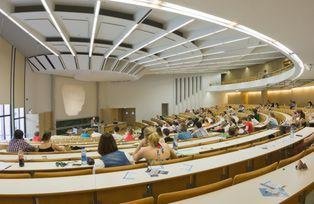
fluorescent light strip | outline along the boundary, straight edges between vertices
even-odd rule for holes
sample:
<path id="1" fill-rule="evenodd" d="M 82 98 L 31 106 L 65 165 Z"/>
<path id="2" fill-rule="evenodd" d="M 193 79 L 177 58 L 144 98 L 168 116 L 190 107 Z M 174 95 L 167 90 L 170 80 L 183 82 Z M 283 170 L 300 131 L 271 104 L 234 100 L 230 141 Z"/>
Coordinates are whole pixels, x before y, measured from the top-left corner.
<path id="1" fill-rule="evenodd" d="M 128 37 L 138 26 L 138 24 L 134 24 L 136 25 L 133 25 L 131 29 L 115 44 L 105 55 L 105 58 L 109 57 L 112 52 Z"/>
<path id="2" fill-rule="evenodd" d="M 246 48 L 251 49 L 263 47 L 270 46 L 267 44 L 263 44 L 261 45 L 249 46 Z"/>
<path id="3" fill-rule="evenodd" d="M 49 7 L 46 1 L 47 0 L 41 0 L 42 3 L 45 9 L 49 15 L 51 20 L 61 36 L 63 40 L 67 46 L 73 56 L 75 56 L 76 55 L 74 51 L 70 45 L 68 40 L 62 31 L 58 23 L 52 13 L 52 12 Z"/>
<path id="4" fill-rule="evenodd" d="M 187 16 L 188 16 L 217 24 L 230 28 L 234 29 L 252 36 L 261 40 L 277 48 L 283 52 L 290 59 L 299 66 L 299 72 L 293 80 L 301 76 L 305 69 L 304 64 L 300 58 L 291 50 L 287 47 L 279 42 L 263 34 L 251 29 L 247 27 L 225 19 L 203 12 L 192 9 L 174 4 L 162 1 L 138 0 L 109 0 L 112 1 L 118 2 L 148 7 L 158 9 Z"/>
<path id="5" fill-rule="evenodd" d="M 211 53 L 196 55 L 198 56 L 194 56 L 183 58 L 177 59 L 169 61 L 157 63 L 145 65 L 146 66 L 153 66 L 155 65 L 168 63 L 173 62 L 184 60 L 189 59 L 200 57 L 202 57 L 214 55 L 226 53 L 224 51 L 220 51 L 218 52 Z"/>
<path id="6" fill-rule="evenodd" d="M 204 59 L 202 62 L 217 60 L 221 59 L 225 59 L 238 57 L 242 57 L 254 55 L 260 55 L 274 53 L 278 53 L 278 51 L 266 51 L 268 52 L 252 53 L 241 55 L 228 56 L 224 57 L 216 58 Z M 221 54 L 221 52 L 216 52 L 218 53 L 215 53 L 204 55 L 205 56 L 217 54 Z M 157 63 L 155 64 L 147 65 L 147 67 L 157 65 Z M 184 62 L 187 63 L 200 62 L 198 61 L 193 61 L 189 62 Z M 174 65 L 178 65 L 176 64 L 171 64 Z M 172 65 L 168 65 L 166 66 L 170 66 Z M 183 61 L 185 59 L 184 57 Z M 178 61 L 180 60 L 175 60 Z M 164 61 L 163 63 L 165 63 Z"/>
<path id="7" fill-rule="evenodd" d="M 204 46 L 199 48 L 197 48 L 190 50 L 185 51 L 178 53 L 172 54 L 165 56 L 160 57 L 162 58 L 152 60 L 149 62 L 155 61 L 162 60 L 162 59 L 171 57 L 184 54 L 195 51 L 209 48 L 216 47 L 218 46 L 227 44 L 240 41 L 243 40 L 249 39 L 251 37 L 244 37 L 246 38 L 241 38 L 225 42 L 215 44 L 211 45 Z M 142 63 L 148 63 L 146 62 L 148 61 L 144 62 Z"/>
<path id="8" fill-rule="evenodd" d="M 206 37 L 222 32 L 228 30 L 227 28 L 222 28 L 224 29 L 221 29 L 217 31 L 209 33 L 199 36 L 195 37 L 191 39 L 187 39 L 186 41 L 176 44 L 160 50 L 154 51 L 156 52 L 150 53 L 148 54 L 132 60 L 131 62 L 137 61 L 142 59 L 153 55 L 167 50 L 173 48 L 187 43 L 190 42 Z M 138 64 L 144 64 L 145 62 L 141 63 Z"/>
<path id="9" fill-rule="evenodd" d="M 152 40 L 148 42 L 143 45 L 142 45 L 128 53 L 118 59 L 120 60 L 130 55 L 144 47 L 155 42 L 156 41 L 169 34 L 178 29 L 179 29 L 184 26 L 192 22 L 193 21 L 195 20 L 193 19 L 190 20 L 174 28 L 169 31 L 167 31 L 163 34 L 162 34 L 156 38 L 155 38 Z"/>
<path id="10" fill-rule="evenodd" d="M 101 4 L 101 1 L 99 0 L 97 0 L 94 12 L 94 19 L 93 24 L 91 37 L 90 42 L 89 53 L 89 57 L 93 56 L 92 55 L 94 42 L 96 30 L 98 18 L 99 17 L 99 13 Z"/>
<path id="11" fill-rule="evenodd" d="M 270 58 L 264 58 L 248 59 L 237 60 L 221 62 L 217 62 L 202 64 L 195 64 L 189 65 L 187 64 L 195 63 L 199 63 L 199 61 L 187 62 L 179 63 L 171 65 L 166 68 L 154 67 L 156 68 L 151 68 L 151 70 L 160 69 L 168 69 L 172 67 L 172 68 L 174 67 L 178 67 L 180 65 L 197 66 L 215 65 L 220 64 L 226 64 L 238 62 L 254 61 L 265 60 L 272 59 L 283 58 L 281 57 L 277 57 L 273 58 L 274 57 Z M 229 58 L 231 58 L 230 56 Z M 203 62 L 205 62 L 204 60 Z M 254 64 L 256 64 L 255 62 Z"/>
<path id="12" fill-rule="evenodd" d="M 56 56 L 59 56 L 59 54 L 53 50 L 43 42 L 34 35 L 23 26 L 17 21 L 8 14 L 3 10 L 0 7 L 0 13 L 1 13 L 5 16 L 11 21 L 24 31 L 26 33 L 30 36 L 40 44 L 43 46 Z"/>

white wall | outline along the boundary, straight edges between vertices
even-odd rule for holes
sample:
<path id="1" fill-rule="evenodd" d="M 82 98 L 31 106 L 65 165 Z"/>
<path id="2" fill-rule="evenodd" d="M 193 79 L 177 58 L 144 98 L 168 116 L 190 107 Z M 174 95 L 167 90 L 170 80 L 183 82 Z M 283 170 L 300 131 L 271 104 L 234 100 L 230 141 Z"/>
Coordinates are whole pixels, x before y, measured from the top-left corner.
<path id="1" fill-rule="evenodd" d="M 215 81 L 220 80 L 220 75 L 214 74 L 202 76 L 202 90 L 177 105 L 175 103 L 175 78 L 182 77 L 187 77 L 190 75 L 151 75 L 145 76 L 136 81 L 124 82 L 101 82 L 99 88 L 99 104 L 100 108 L 136 108 L 136 120 L 140 121 L 143 119 L 149 119 L 157 114 L 161 114 L 161 103 L 169 103 L 169 114 L 182 112 L 187 108 L 189 109 L 215 105 L 217 104 L 226 103 L 226 98 L 224 93 L 207 93 L 206 89 L 209 83 Z"/>
<path id="2" fill-rule="evenodd" d="M 26 66 L 25 87 L 26 85 L 25 94 L 25 104 L 26 112 L 28 112 L 30 108 L 31 110 L 32 108 L 32 113 L 38 114 L 39 113 L 52 111 L 51 100 L 51 95 L 52 91 L 51 82 L 52 78 L 51 75 L 36 73 L 37 72 L 32 72 L 27 62 Z"/>
<path id="3" fill-rule="evenodd" d="M 97 112 L 97 89 L 96 82 L 85 82 L 76 80 L 72 78 L 56 76 L 54 76 L 54 85 L 53 89 L 54 101 L 54 108 L 55 120 L 64 120 L 90 117 L 98 115 Z M 73 85 L 78 86 L 83 88 L 85 92 L 85 101 L 79 114 L 75 116 L 69 116 L 65 113 L 65 109 L 63 100 L 62 91 L 62 87 L 65 85 Z"/>

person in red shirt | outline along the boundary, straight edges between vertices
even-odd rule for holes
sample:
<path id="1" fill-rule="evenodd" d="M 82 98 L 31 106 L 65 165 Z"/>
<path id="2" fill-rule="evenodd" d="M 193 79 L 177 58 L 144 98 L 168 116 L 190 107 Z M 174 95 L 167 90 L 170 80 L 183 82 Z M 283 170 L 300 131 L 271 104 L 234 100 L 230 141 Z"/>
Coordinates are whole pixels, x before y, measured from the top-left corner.
<path id="1" fill-rule="evenodd" d="M 40 134 L 37 130 L 34 134 L 33 139 L 32 137 L 32 141 L 36 142 L 40 142 L 41 140 Z"/>
<path id="2" fill-rule="evenodd" d="M 135 140 L 133 133 L 133 129 L 131 128 L 129 129 L 128 130 L 126 134 L 123 139 L 125 140 L 123 141 L 127 141 L 125 142 L 130 141 L 131 141 Z"/>
<path id="3" fill-rule="evenodd" d="M 254 132 L 254 128 L 253 124 L 251 120 L 252 119 L 249 115 L 247 118 L 247 120 L 244 125 L 245 125 L 245 131 L 250 134 L 250 133 Z"/>

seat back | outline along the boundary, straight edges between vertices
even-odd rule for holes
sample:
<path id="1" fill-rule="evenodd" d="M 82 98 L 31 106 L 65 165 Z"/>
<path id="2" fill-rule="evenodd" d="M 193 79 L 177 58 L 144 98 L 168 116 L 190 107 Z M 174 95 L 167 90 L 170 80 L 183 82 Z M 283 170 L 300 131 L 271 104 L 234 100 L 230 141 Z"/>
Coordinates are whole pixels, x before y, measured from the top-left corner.
<path id="1" fill-rule="evenodd" d="M 296 161 L 300 159 L 305 156 L 305 151 L 304 151 L 300 152 L 300 153 L 286 159 L 280 160 L 278 166 L 278 168 L 280 168 Z"/>
<path id="2" fill-rule="evenodd" d="M 158 197 L 157 204 L 168 204 L 168 203 L 177 201 L 193 197 L 204 194 L 221 189 L 232 185 L 232 178 L 231 178 L 215 183 L 199 187 L 185 190 L 167 193 L 161 194 Z"/>
<path id="3" fill-rule="evenodd" d="M 120 203 L 123 204 L 154 204 L 154 198 L 152 197 L 148 197 L 146 198 L 140 199 L 128 202 Z"/>
<path id="4" fill-rule="evenodd" d="M 109 167 L 105 168 L 97 169 L 95 171 L 96 174 L 105 173 L 120 171 L 135 169 L 141 168 L 145 168 L 147 166 L 146 163 L 138 163 L 136 164 L 127 165 L 123 166 Z"/>
<path id="5" fill-rule="evenodd" d="M 245 181 L 259 176 L 270 172 L 276 169 L 278 164 L 276 161 L 275 163 L 274 163 L 270 165 L 257 170 L 241 174 L 236 175 L 233 180 L 233 185 L 240 183 Z"/>
<path id="6" fill-rule="evenodd" d="M 218 150 L 216 151 L 200 152 L 200 154 L 194 155 L 194 159 L 199 159 L 208 157 L 217 155 L 227 153 L 227 150 Z"/>
<path id="7" fill-rule="evenodd" d="M 152 164 L 153 165 L 163 165 L 176 163 L 181 162 L 192 160 L 193 156 L 188 156 L 184 157 L 173 159 L 166 160 L 161 162 L 162 161 L 157 161 Z"/>
<path id="8" fill-rule="evenodd" d="M 27 178 L 31 178 L 31 175 L 28 173 L 0 173 L 0 179 L 14 179 Z"/>
<path id="9" fill-rule="evenodd" d="M 70 170 L 66 171 L 50 172 L 35 172 L 33 176 L 33 178 L 39 178 L 56 177 L 63 177 L 74 176 L 85 175 L 92 174 L 92 169 L 84 169 L 80 170 Z"/>

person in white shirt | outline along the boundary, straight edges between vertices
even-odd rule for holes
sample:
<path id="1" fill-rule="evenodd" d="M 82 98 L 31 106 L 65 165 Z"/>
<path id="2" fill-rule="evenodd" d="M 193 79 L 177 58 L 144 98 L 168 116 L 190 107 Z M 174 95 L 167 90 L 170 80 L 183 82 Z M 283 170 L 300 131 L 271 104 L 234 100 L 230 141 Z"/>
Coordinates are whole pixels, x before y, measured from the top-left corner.
<path id="1" fill-rule="evenodd" d="M 114 129 L 114 133 L 112 134 L 115 140 L 118 141 L 123 139 L 123 137 L 120 133 L 119 135 L 120 128 L 117 126 L 115 126 Z"/>

